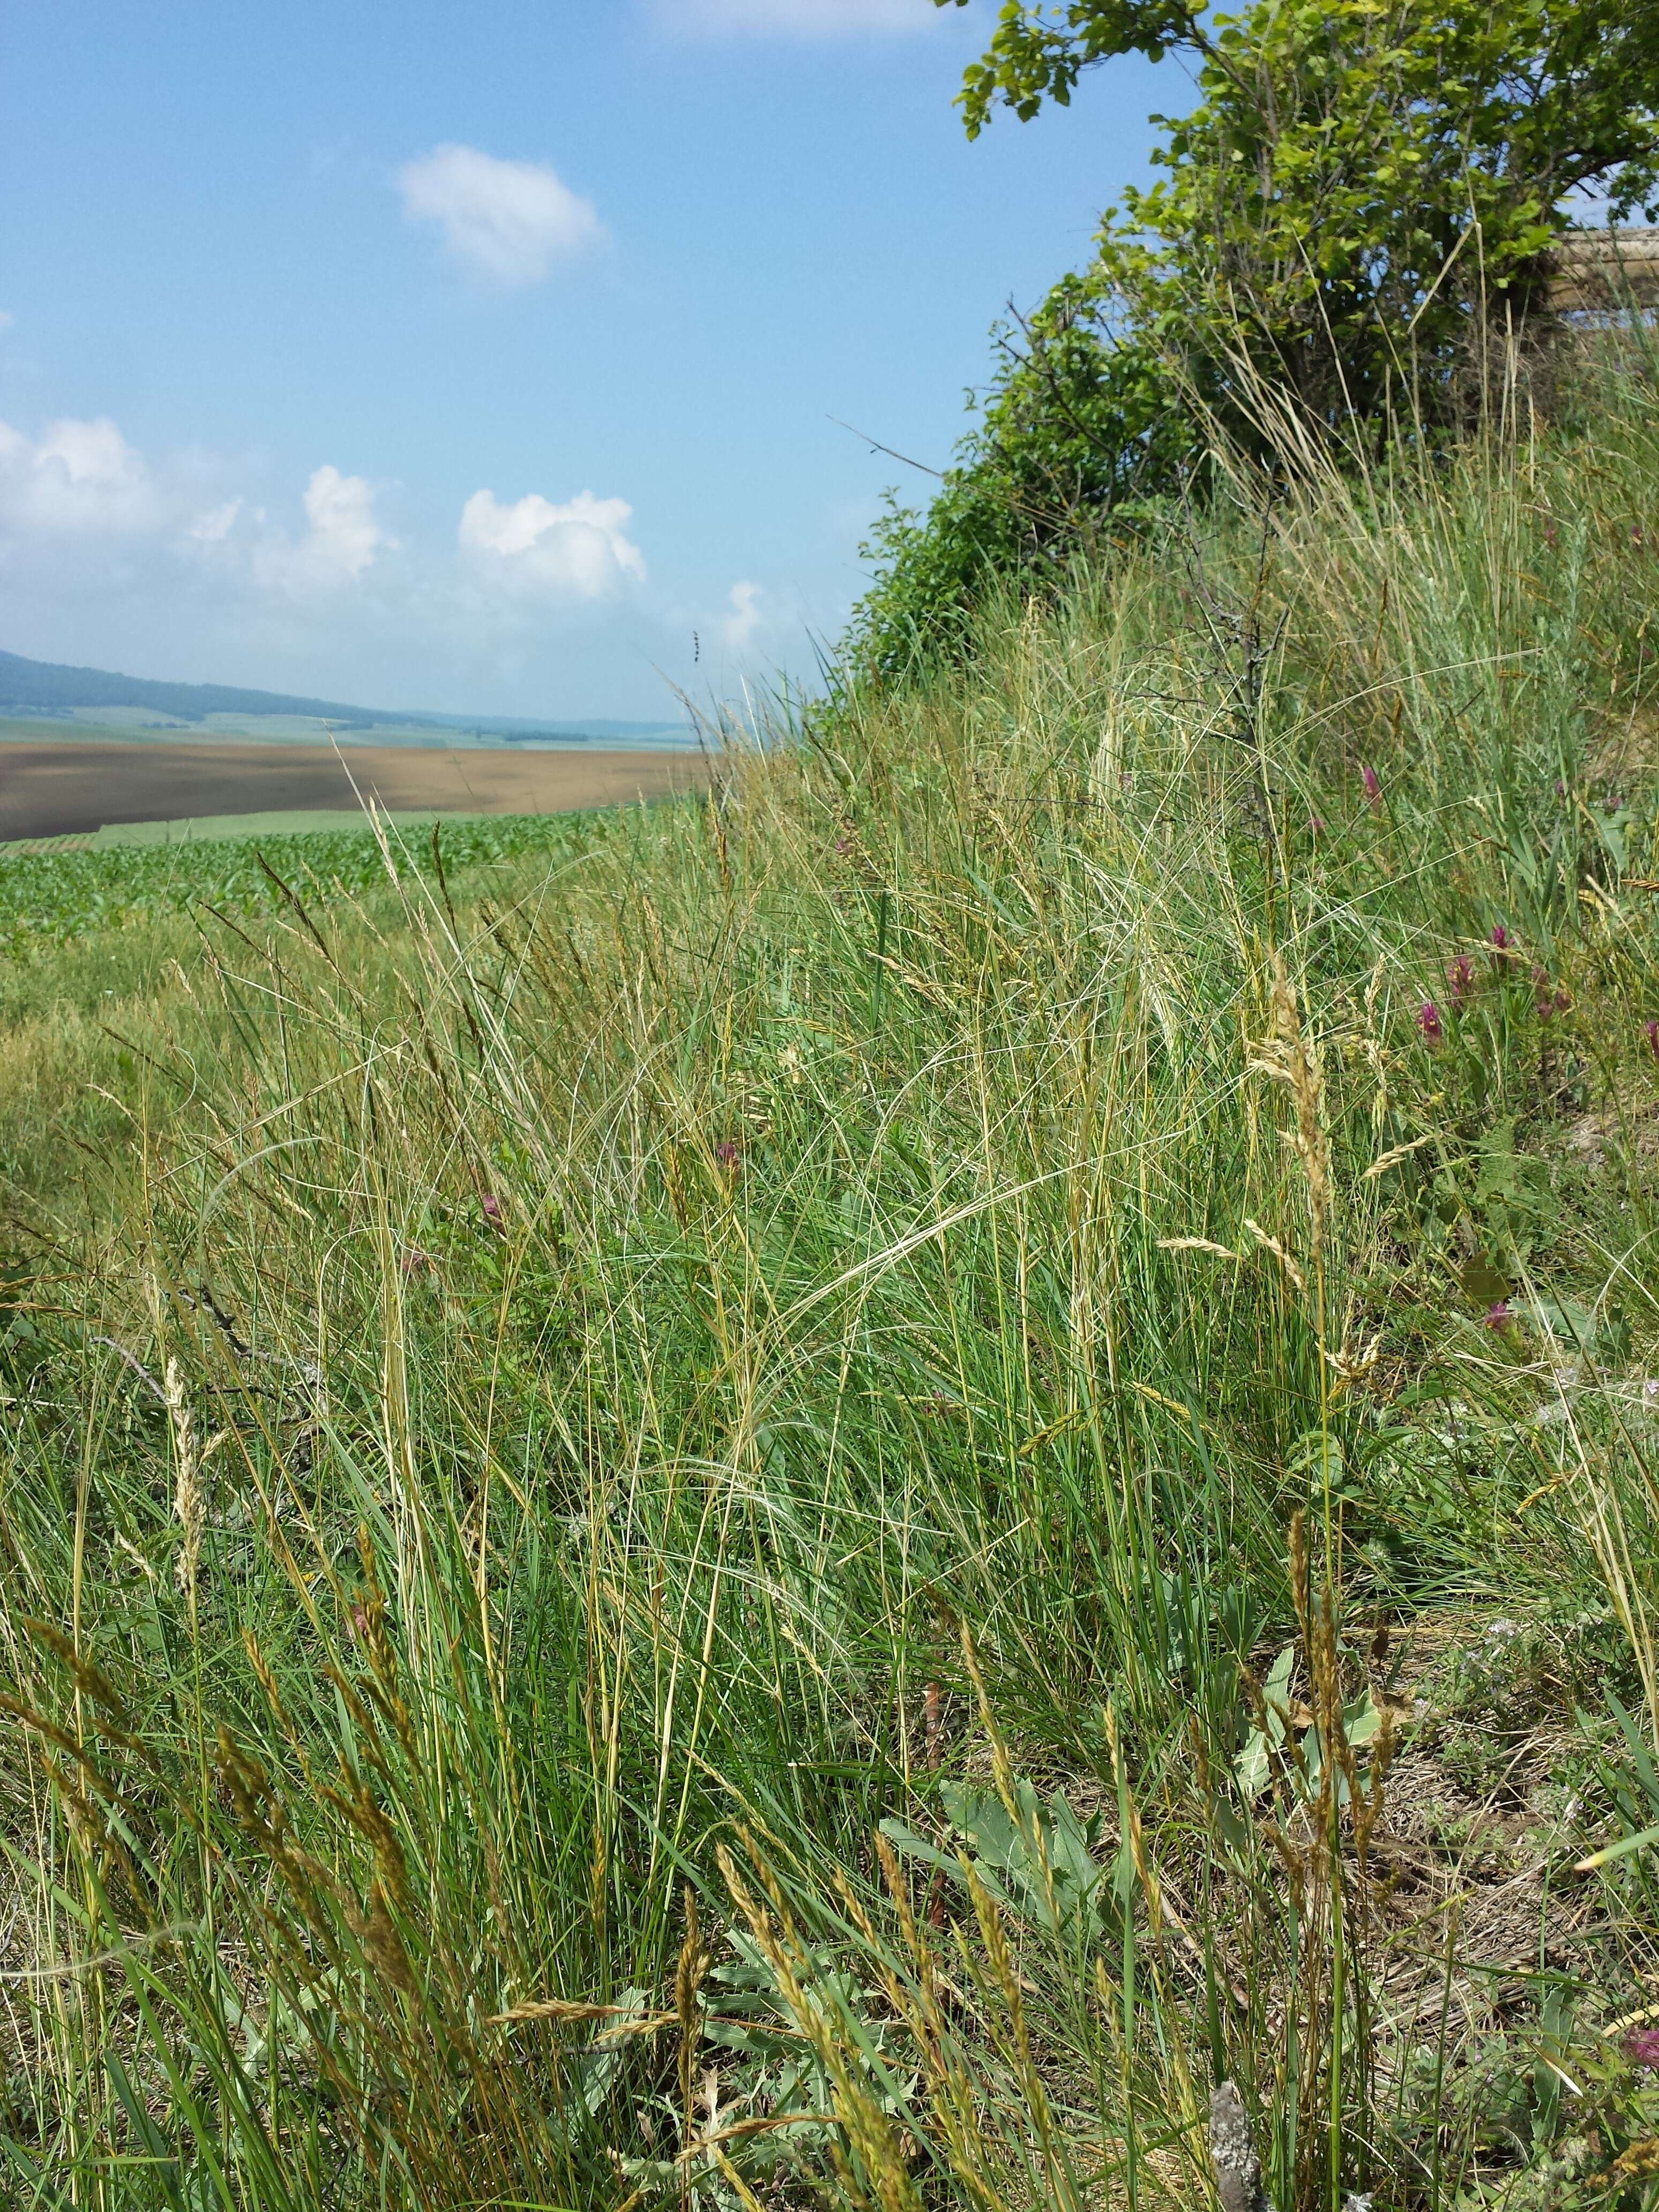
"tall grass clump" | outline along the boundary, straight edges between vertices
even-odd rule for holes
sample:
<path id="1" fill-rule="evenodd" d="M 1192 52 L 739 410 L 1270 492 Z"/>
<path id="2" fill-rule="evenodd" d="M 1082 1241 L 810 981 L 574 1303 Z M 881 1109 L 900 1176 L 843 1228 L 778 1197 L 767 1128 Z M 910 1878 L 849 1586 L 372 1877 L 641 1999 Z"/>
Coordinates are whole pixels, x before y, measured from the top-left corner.
<path id="1" fill-rule="evenodd" d="M 966 654 L 896 689 L 848 679 L 759 749 L 732 742 L 714 791 L 483 874 L 384 843 L 385 891 L 297 881 L 256 912 L 204 916 L 164 1017 L 93 1076 L 118 1101 L 79 1212 L 15 1188 L 4 1338 L 5 2113 L 9 2203 L 78 2209 L 851 2205 L 1234 2205 L 1262 2187 L 1281 2208 L 1640 2202 L 1659 2166 L 1649 2031 L 1656 1745 L 1653 1164 L 1659 1103 L 1651 599 L 1659 551 L 1659 379 L 1636 339 L 1596 362 L 1583 434 L 1500 419 L 1450 459 L 1405 453 L 1346 477 L 1302 453 L 1043 605 L 993 599 Z"/>

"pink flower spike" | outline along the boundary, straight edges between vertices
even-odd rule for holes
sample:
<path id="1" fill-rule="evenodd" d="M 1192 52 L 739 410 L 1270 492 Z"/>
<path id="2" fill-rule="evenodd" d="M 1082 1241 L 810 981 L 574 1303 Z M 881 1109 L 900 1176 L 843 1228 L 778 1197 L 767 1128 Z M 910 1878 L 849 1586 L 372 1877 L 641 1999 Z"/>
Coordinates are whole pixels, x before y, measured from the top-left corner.
<path id="1" fill-rule="evenodd" d="M 1449 965 L 1447 974 L 1451 1001 L 1454 1008 L 1461 1007 L 1473 995 L 1475 986 L 1475 973 L 1473 964 L 1467 956 L 1461 955 Z"/>
<path id="2" fill-rule="evenodd" d="M 1548 1020 L 1557 1014 L 1567 1012 L 1572 1003 L 1565 989 L 1552 985 L 1546 969 L 1540 965 L 1534 965 L 1532 971 L 1532 980 L 1534 985 L 1536 1011 L 1540 1019 Z"/>
<path id="3" fill-rule="evenodd" d="M 1650 1019 L 1644 1024 L 1644 1033 L 1650 1053 L 1656 1060 L 1659 1060 L 1659 1019 Z"/>
<path id="4" fill-rule="evenodd" d="M 714 1158 L 722 1167 L 730 1170 L 737 1165 L 740 1156 L 739 1148 L 735 1142 L 728 1139 L 720 1141 L 714 1147 Z"/>
<path id="5" fill-rule="evenodd" d="M 1374 768 L 1368 763 L 1363 765 L 1361 772 L 1362 781 L 1367 802 L 1374 810 L 1380 806 L 1382 793 L 1380 781 Z"/>
<path id="6" fill-rule="evenodd" d="M 1434 1000 L 1425 1000 L 1417 1012 L 1416 1021 L 1425 1042 L 1431 1048 L 1437 1047 L 1443 1040 L 1444 1032 L 1442 1013 Z"/>
<path id="7" fill-rule="evenodd" d="M 1496 1330 L 1504 1329 L 1514 1322 L 1515 1316 L 1507 1298 L 1498 1300 L 1482 1316 L 1483 1326 Z"/>
<path id="8" fill-rule="evenodd" d="M 1624 2042 L 1624 2051 L 1633 2065 L 1650 2070 L 1659 2066 L 1659 2030 L 1650 2028 L 1634 2032 L 1626 2036 Z"/>
<path id="9" fill-rule="evenodd" d="M 506 1227 L 505 1215 L 500 1199 L 493 1194 L 485 1193 L 482 1199 L 482 1208 L 486 1219 L 496 1229 L 504 1231 Z"/>
<path id="10" fill-rule="evenodd" d="M 1495 950 L 1501 953 L 1509 951 L 1513 949 L 1513 941 L 1506 927 L 1502 922 L 1495 924 L 1491 933 L 1491 942 Z"/>

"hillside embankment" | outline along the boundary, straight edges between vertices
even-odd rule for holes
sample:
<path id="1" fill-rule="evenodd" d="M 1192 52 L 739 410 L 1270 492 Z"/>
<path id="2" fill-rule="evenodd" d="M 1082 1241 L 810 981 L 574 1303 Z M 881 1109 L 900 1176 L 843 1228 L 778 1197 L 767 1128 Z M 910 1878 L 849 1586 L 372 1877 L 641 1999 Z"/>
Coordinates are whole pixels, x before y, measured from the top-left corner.
<path id="1" fill-rule="evenodd" d="M 120 854 L 41 858 L 33 881 L 82 886 L 75 927 L 33 929 L 8 975 L 0 1102 L 6 1193 L 0 1552 L 6 2156 L 26 2203 L 282 2212 L 505 2207 L 1188 2208 L 1210 2200 L 1209 2089 L 1227 2078 L 1284 2212 L 1638 2205 L 1659 2163 L 1659 830 L 1652 610 L 1659 596 L 1659 369 L 1637 332 L 1587 363 L 1576 429 L 1504 414 L 1461 453 L 1253 478 L 1042 600 L 989 603 L 956 658 L 837 692 L 696 799 L 577 819 L 525 849 L 292 842 L 181 911 L 172 852 L 137 856 L 153 902 L 119 896 Z"/>

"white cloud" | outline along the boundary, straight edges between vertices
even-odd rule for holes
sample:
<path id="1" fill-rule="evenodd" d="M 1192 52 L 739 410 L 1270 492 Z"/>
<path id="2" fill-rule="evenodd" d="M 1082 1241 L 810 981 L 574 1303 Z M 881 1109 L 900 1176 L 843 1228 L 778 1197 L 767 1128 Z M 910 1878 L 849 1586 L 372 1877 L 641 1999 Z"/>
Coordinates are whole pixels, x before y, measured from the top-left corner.
<path id="1" fill-rule="evenodd" d="M 514 588 L 590 600 L 605 596 L 628 576 L 643 583 L 647 573 L 641 553 L 624 533 L 633 509 L 621 498 L 601 499 L 585 490 L 561 506 L 533 493 L 505 505 L 488 489 L 473 493 L 463 508 L 458 535 L 461 547 L 486 574 Z"/>
<path id="2" fill-rule="evenodd" d="M 382 550 L 396 550 L 397 542 L 382 526 L 374 514 L 374 489 L 364 477 L 346 476 L 330 464 L 313 471 L 303 499 L 310 529 L 299 541 L 270 540 L 256 548 L 253 564 L 256 580 L 268 587 L 298 596 L 325 592 L 361 580 Z M 218 535 L 223 538 L 235 517 L 232 515 Z"/>
<path id="3" fill-rule="evenodd" d="M 197 516 L 186 526 L 186 535 L 194 541 L 205 544 L 220 544 L 228 537 L 243 507 L 244 501 L 238 496 Z"/>
<path id="4" fill-rule="evenodd" d="M 749 648 L 765 618 L 759 604 L 764 594 L 762 587 L 751 581 L 739 581 L 732 586 L 729 597 L 731 611 L 721 623 L 721 637 L 727 650 L 739 654 Z"/>
<path id="5" fill-rule="evenodd" d="M 137 448 L 110 419 L 46 421 L 32 414 L 0 430 L 0 642 L 41 658 L 174 677 L 213 678 L 347 698 L 536 714 L 666 714 L 651 671 L 667 653 L 665 608 L 647 579 L 629 502 L 589 490 L 500 498 L 484 489 L 429 534 L 395 524 L 392 485 L 350 471 L 349 456 L 291 474 L 258 444 L 231 452 L 183 442 Z M 694 602 L 704 617 L 705 653 L 726 611 L 719 582 Z"/>
<path id="6" fill-rule="evenodd" d="M 397 179 L 408 220 L 437 224 L 451 252 L 471 271 L 507 287 L 532 284 L 546 277 L 554 261 L 572 258 L 604 234 L 592 203 L 570 190 L 549 165 L 501 160 L 469 147 L 451 143 L 404 165 Z"/>
<path id="7" fill-rule="evenodd" d="M 344 476 L 331 465 L 314 471 L 303 500 L 311 530 L 309 544 L 324 564 L 353 579 L 362 575 L 380 549 L 394 544 L 374 518 L 374 490 L 364 478 Z"/>
<path id="8" fill-rule="evenodd" d="M 128 534 L 157 526 L 163 506 L 143 455 L 128 444 L 112 419 L 101 416 L 89 421 L 66 417 L 49 425 L 37 443 L 8 424 L 0 422 L 0 522 L 36 532 L 87 535 Z"/>
<path id="9" fill-rule="evenodd" d="M 932 0 L 654 0 L 655 18 L 665 28 L 690 34 L 757 34 L 811 39 L 871 33 L 902 33 L 924 30 L 941 20 Z"/>

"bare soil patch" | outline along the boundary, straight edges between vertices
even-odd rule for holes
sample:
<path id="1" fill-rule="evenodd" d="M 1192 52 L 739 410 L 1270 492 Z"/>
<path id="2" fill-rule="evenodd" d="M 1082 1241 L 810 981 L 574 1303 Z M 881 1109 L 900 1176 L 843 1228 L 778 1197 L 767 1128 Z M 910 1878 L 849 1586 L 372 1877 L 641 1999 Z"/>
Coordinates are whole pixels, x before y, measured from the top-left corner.
<path id="1" fill-rule="evenodd" d="M 618 804 L 696 788 L 706 780 L 707 768 L 700 756 L 646 750 L 528 750 L 353 746 L 343 762 L 331 749 L 197 742 L 176 745 L 71 742 L 0 744 L 0 841 L 77 834 L 113 824 L 240 813 L 350 807 L 372 795 L 390 811 L 501 813 L 550 812 Z"/>

